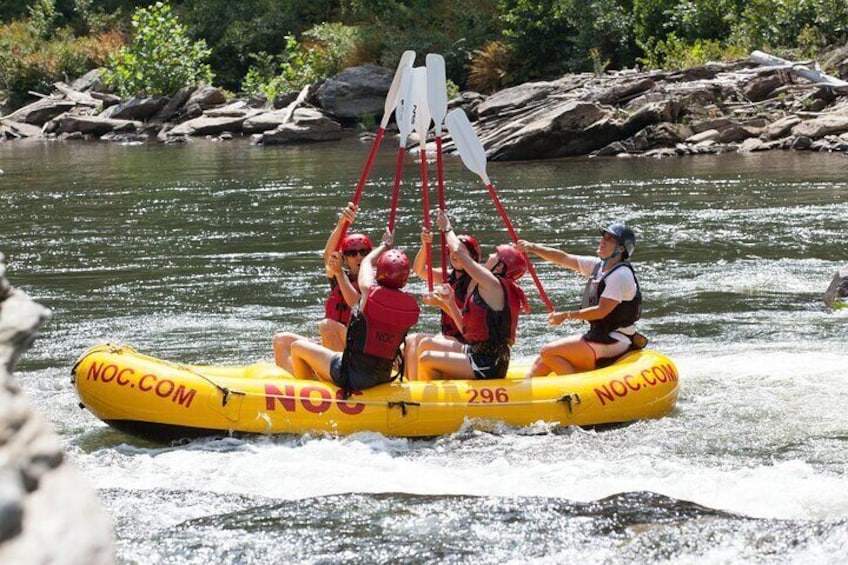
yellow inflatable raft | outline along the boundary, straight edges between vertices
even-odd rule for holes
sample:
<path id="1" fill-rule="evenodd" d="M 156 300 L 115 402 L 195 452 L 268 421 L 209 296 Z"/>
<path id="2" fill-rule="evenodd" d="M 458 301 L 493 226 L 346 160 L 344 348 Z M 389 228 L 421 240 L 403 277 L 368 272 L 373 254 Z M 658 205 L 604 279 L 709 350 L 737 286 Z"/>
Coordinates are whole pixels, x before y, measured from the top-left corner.
<path id="1" fill-rule="evenodd" d="M 270 362 L 243 366 L 205 366 L 183 365 L 146 356 L 125 345 L 102 344 L 85 351 L 73 369 L 73 381 L 83 405 L 102 420 L 115 427 L 134 434 L 159 439 L 237 432 L 270 434 L 320 432 L 344 435 L 360 431 L 372 431 L 394 436 L 434 436 L 456 432 L 467 420 L 488 420 L 523 426 L 539 422 L 586 426 L 662 417 L 674 408 L 678 393 L 678 373 L 673 361 L 658 352 L 647 350 L 629 353 L 610 367 L 577 375 L 522 378 L 527 366 L 513 366 L 507 379 L 483 381 L 396 382 L 353 394 L 346 399 L 338 387 L 316 381 L 298 380 Z"/>

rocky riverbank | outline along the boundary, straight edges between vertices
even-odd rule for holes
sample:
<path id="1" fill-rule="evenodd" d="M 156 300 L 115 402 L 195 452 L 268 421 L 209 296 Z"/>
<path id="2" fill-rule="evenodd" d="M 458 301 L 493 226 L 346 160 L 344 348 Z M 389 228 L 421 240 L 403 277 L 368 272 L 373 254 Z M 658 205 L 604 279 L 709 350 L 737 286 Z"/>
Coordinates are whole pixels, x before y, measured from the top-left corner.
<path id="1" fill-rule="evenodd" d="M 84 478 L 65 458 L 60 440 L 39 415 L 33 411 L 28 400 L 11 375 L 15 362 L 29 348 L 40 327 L 50 319 L 50 311 L 33 301 L 24 293 L 13 288 L 5 278 L 4 256 L 0 252 L 0 563 L 28 564 L 33 563 L 105 564 L 114 562 L 115 553 L 111 521 L 97 499 L 93 488 L 86 486 Z"/>
<path id="2" fill-rule="evenodd" d="M 813 63 L 798 64 L 755 53 L 749 59 L 730 63 L 716 63 L 679 71 L 617 71 L 598 75 L 590 73 L 566 75 L 556 81 L 528 83 L 488 95 L 465 91 L 449 105 L 464 108 L 475 125 L 491 160 L 529 160 L 581 155 L 608 156 L 612 155 L 669 156 L 737 151 L 744 152 L 772 150 L 848 151 L 848 83 L 820 72 Z M 200 136 L 223 140 L 250 135 L 255 143 L 268 145 L 336 140 L 358 123 L 378 121 L 394 71 L 370 65 L 348 69 L 323 83 L 274 101 L 259 99 L 231 99 L 214 87 L 185 88 L 170 98 L 119 99 L 105 91 L 96 70 L 70 85 L 57 83 L 53 94 L 0 118 L 0 139 L 94 139 L 124 142 L 184 142 Z"/>

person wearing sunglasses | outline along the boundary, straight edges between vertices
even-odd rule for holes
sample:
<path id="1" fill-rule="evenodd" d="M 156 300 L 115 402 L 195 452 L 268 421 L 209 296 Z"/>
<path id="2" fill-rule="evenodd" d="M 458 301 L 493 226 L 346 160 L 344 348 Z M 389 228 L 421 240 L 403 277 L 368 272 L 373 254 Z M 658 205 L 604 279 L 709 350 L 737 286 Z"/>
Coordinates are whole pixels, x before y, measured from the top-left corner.
<path id="1" fill-rule="evenodd" d="M 465 301 L 459 308 L 451 285 L 443 284 L 429 299 L 450 315 L 457 327 L 462 328 L 462 336 L 465 343 L 433 337 L 424 338 L 419 345 L 418 380 L 473 379 L 504 379 L 508 370 L 511 349 L 516 337 L 518 318 L 521 311 L 529 311 L 526 296 L 516 282 L 527 272 L 527 259 L 512 245 L 498 245 L 484 265 L 474 261 L 467 247 L 452 230 L 447 214 L 441 211 L 437 215 L 437 225 L 445 233 L 448 246 L 458 262 L 471 278 Z"/>
<path id="2" fill-rule="evenodd" d="M 395 380 L 392 371 L 400 357 L 400 348 L 408 332 L 418 321 L 420 309 L 414 296 L 401 290 L 407 283 L 410 271 L 409 260 L 403 251 L 391 248 L 393 235 L 386 231 L 381 245 L 369 252 L 362 260 L 357 281 L 361 299 L 348 327 L 343 353 L 336 352 L 307 339 L 296 340 L 291 346 L 292 375 L 300 379 L 316 379 L 335 384 L 348 392 L 363 390 Z"/>
<path id="3" fill-rule="evenodd" d="M 549 374 L 569 374 L 591 370 L 608 365 L 629 350 L 643 348 L 648 340 L 636 331 L 634 324 L 641 316 L 642 295 L 635 272 L 629 260 L 635 251 L 636 236 L 633 230 L 623 223 L 616 223 L 601 229 L 595 257 L 570 254 L 554 248 L 522 240 L 516 245 L 522 252 L 531 252 L 545 260 L 579 272 L 588 277 L 579 310 L 551 312 L 548 319 L 551 325 L 557 326 L 566 320 L 580 320 L 589 322 L 589 330 L 585 333 L 561 338 L 545 344 L 528 372 L 528 376 L 545 376 Z"/>
<path id="4" fill-rule="evenodd" d="M 405 375 L 409 381 L 417 380 L 418 370 L 418 346 L 423 339 L 428 337 L 436 339 L 447 340 L 462 343 L 466 343 L 461 330 L 446 311 L 441 310 L 440 334 L 432 334 L 416 333 L 407 337 L 405 351 Z M 455 252 L 449 252 L 449 267 L 446 280 L 443 280 L 441 270 L 433 270 L 433 281 L 434 285 L 448 284 L 453 290 L 457 306 L 461 308 L 465 301 L 468 289 L 472 280 Z M 413 270 L 421 279 L 426 279 L 426 248 L 429 244 L 432 250 L 433 234 L 428 230 L 422 228 L 421 239 L 422 245 L 417 254 L 413 263 Z M 458 238 L 473 261 L 479 263 L 481 255 L 481 247 L 474 237 L 466 234 L 458 234 Z M 425 304 L 438 307 L 438 301 L 429 295 L 425 295 L 422 300 Z"/>
<path id="5" fill-rule="evenodd" d="M 336 250 L 342 233 L 347 225 L 352 225 L 355 219 L 357 210 L 356 206 L 351 202 L 340 212 L 338 222 L 327 240 L 323 253 L 326 275 L 331 289 L 325 303 L 325 317 L 318 322 L 318 329 L 322 345 L 334 351 L 343 351 L 347 330 L 351 317 L 351 308 L 361 299 L 357 284 L 357 278 L 363 258 L 374 248 L 368 236 L 360 233 L 349 234 L 342 240 L 340 252 Z M 291 344 L 296 340 L 305 338 L 301 335 L 288 332 L 276 333 L 273 339 L 273 347 L 276 364 L 291 372 L 290 353 Z"/>

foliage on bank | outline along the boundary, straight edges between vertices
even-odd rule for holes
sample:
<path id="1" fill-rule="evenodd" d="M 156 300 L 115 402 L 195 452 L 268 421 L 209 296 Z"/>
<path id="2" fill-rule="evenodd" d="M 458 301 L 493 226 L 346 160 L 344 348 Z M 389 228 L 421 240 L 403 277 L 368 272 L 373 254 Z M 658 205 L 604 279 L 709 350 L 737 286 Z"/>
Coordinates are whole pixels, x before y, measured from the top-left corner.
<path id="1" fill-rule="evenodd" d="M 0 0 L 0 88 L 17 104 L 32 90 L 44 93 L 53 81 L 72 78 L 91 68 L 108 64 L 110 79 L 122 93 L 163 93 L 190 83 L 214 80 L 228 90 L 270 97 L 320 80 L 347 66 L 368 62 L 393 67 L 404 49 L 444 54 L 449 78 L 459 86 L 487 92 L 530 80 L 551 79 L 567 72 L 597 72 L 634 66 L 677 68 L 742 57 L 754 49 L 764 49 L 793 58 L 807 58 L 848 42 L 848 2 L 837 0 L 464 0 L 172 0 L 157 8 L 151 0 Z"/>

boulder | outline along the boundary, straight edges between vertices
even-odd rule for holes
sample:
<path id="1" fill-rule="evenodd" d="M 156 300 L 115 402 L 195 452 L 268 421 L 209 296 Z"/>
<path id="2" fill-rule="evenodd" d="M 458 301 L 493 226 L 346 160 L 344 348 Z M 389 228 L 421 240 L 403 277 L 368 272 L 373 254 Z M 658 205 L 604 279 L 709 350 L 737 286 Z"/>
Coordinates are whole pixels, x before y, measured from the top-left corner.
<path id="1" fill-rule="evenodd" d="M 151 117 L 151 121 L 159 123 L 165 122 L 170 120 L 179 114 L 180 110 L 187 102 L 197 87 L 193 86 L 183 88 L 176 92 L 162 108 L 155 114 Z"/>
<path id="2" fill-rule="evenodd" d="M 171 136 L 190 136 L 217 135 L 226 131 L 235 132 L 241 132 L 242 124 L 245 120 L 245 116 L 227 117 L 212 117 L 202 116 L 179 124 L 167 133 Z"/>
<path id="3" fill-rule="evenodd" d="M 191 94 L 186 102 L 186 106 L 196 104 L 203 110 L 224 104 L 227 100 L 225 94 L 217 88 L 207 85 L 203 85 L 196 88 Z"/>
<path id="4" fill-rule="evenodd" d="M 97 91 L 101 92 L 107 90 L 105 83 L 102 77 L 102 69 L 97 68 L 88 72 L 71 82 L 70 87 L 74 90 L 82 92 Z"/>
<path id="5" fill-rule="evenodd" d="M 74 132 L 78 132 L 84 135 L 100 136 L 113 131 L 129 132 L 133 132 L 142 128 L 143 123 L 127 120 L 122 120 L 105 118 L 98 116 L 85 116 L 79 115 L 65 114 L 45 124 L 44 129 L 45 133 L 53 133 L 58 134 Z"/>
<path id="6" fill-rule="evenodd" d="M 781 138 L 789 134 L 793 127 L 802 122 L 800 117 L 794 115 L 790 115 L 782 118 L 764 127 L 762 134 L 765 139 L 770 140 Z"/>
<path id="7" fill-rule="evenodd" d="M 307 108 L 299 108 L 294 111 L 291 121 L 263 134 L 258 138 L 258 142 L 264 145 L 273 145 L 299 143 L 305 143 L 340 140 L 341 136 L 341 124 L 316 110 Z"/>
<path id="8" fill-rule="evenodd" d="M 110 107 L 100 114 L 101 117 L 108 118 L 127 120 L 143 121 L 163 108 L 168 103 L 168 99 L 164 97 L 144 98 L 132 98 L 122 103 Z"/>
<path id="9" fill-rule="evenodd" d="M 768 75 L 757 77 L 751 80 L 744 86 L 743 93 L 751 102 L 759 102 L 765 100 L 778 88 L 784 84 L 780 77 L 776 72 L 770 71 Z"/>
<path id="10" fill-rule="evenodd" d="M 0 252 L 0 563 L 31 564 L 50 563 L 107 565 L 115 562 L 115 549 L 111 521 L 99 502 L 94 490 L 64 456 L 61 441 L 32 408 L 11 373 L 17 360 L 31 345 L 39 329 L 51 318 L 51 312 L 33 301 L 24 293 L 11 287 L 5 277 L 5 266 Z"/>
<path id="11" fill-rule="evenodd" d="M 37 126 L 41 126 L 60 115 L 76 107 L 76 103 L 71 101 L 51 98 L 47 97 L 38 100 L 13 112 L 4 118 L 5 119 L 17 122 L 25 123 Z"/>
<path id="12" fill-rule="evenodd" d="M 367 116 L 372 116 L 378 119 L 382 116 L 385 99 L 389 90 L 394 74 L 392 70 L 374 65 L 363 65 L 349 68 L 325 81 L 316 91 L 316 97 L 320 107 L 332 117 L 342 120 L 360 120 Z"/>
<path id="13" fill-rule="evenodd" d="M 848 116 L 844 115 L 829 115 L 807 120 L 791 128 L 791 133 L 796 136 L 815 139 L 832 134 L 839 134 L 848 131 Z"/>

